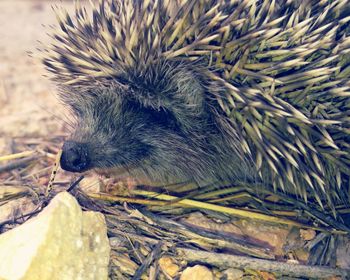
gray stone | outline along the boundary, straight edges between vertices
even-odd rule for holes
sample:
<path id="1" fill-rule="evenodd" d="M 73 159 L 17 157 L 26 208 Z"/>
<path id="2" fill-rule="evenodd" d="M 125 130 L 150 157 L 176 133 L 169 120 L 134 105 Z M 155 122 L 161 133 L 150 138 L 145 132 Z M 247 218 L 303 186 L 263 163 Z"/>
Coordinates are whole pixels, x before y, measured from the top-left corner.
<path id="1" fill-rule="evenodd" d="M 14 280 L 18 279 L 33 280 L 51 280 L 108 279 L 108 266 L 109 262 L 110 248 L 106 232 L 107 232 L 104 216 L 100 213 L 92 212 L 83 212 L 74 197 L 66 192 L 62 192 L 56 196 L 46 208 L 36 217 L 31 219 L 20 226 L 0 235 L 0 279 L 5 280 Z"/>

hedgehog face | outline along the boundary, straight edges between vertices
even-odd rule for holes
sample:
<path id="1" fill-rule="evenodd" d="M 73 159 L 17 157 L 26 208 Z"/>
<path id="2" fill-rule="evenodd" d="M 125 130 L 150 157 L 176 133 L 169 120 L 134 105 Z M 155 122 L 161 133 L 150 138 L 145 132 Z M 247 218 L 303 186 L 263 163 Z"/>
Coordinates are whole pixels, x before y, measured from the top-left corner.
<path id="1" fill-rule="evenodd" d="M 76 116 L 77 122 L 75 131 L 64 145 L 61 161 L 62 168 L 74 172 L 82 172 L 92 168 L 104 169 L 114 167 L 120 167 L 128 170 L 135 177 L 147 177 L 151 182 L 171 183 L 193 179 L 197 181 L 205 180 L 211 172 L 209 167 L 213 164 L 213 159 L 218 157 L 218 153 L 210 138 L 220 139 L 219 132 L 204 96 L 204 89 L 193 73 L 182 68 L 174 72 L 164 71 L 159 80 L 154 79 L 154 86 L 144 85 L 145 79 L 138 80 L 127 87 L 118 85 L 91 89 L 87 92 L 66 93 L 62 95 L 64 102 L 69 104 Z"/>

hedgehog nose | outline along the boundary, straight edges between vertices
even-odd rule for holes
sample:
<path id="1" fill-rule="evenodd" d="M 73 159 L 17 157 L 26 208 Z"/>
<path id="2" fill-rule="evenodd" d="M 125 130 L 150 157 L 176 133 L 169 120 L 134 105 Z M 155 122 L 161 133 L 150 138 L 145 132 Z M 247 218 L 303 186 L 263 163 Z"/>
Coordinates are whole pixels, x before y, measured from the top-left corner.
<path id="1" fill-rule="evenodd" d="M 60 161 L 61 168 L 67 171 L 74 172 L 81 172 L 85 171 L 89 169 L 90 161 L 88 153 L 88 149 L 87 144 L 83 143 L 80 143 L 72 141 L 66 141 L 63 146 L 62 151 L 62 155 Z"/>

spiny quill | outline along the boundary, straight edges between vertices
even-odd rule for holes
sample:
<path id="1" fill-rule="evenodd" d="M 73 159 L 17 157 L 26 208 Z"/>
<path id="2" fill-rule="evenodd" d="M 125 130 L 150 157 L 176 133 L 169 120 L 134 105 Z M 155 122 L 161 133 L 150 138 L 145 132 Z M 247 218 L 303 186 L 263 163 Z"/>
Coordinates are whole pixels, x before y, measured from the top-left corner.
<path id="1" fill-rule="evenodd" d="M 44 63 L 53 74 L 55 81 L 71 89 L 94 88 L 110 80 L 127 90 L 136 87 L 149 92 L 157 67 L 164 62 L 194 65 L 208 98 L 216 99 L 217 110 L 225 120 L 229 120 L 229 128 L 238 140 L 239 146 L 245 157 L 254 161 L 256 173 L 274 188 L 295 194 L 306 200 L 311 196 L 323 208 L 325 204 L 334 211 L 334 204 L 349 202 L 350 146 L 350 26 L 350 2 L 346 0 L 326 1 L 294 1 L 280 0 L 248 1 L 202 0 L 102 1 L 97 5 L 92 4 L 92 16 L 77 2 L 74 18 L 59 8 L 55 8 L 60 28 L 54 30 L 55 43 L 45 53 Z M 143 80 L 142 85 L 134 83 L 136 79 Z"/>

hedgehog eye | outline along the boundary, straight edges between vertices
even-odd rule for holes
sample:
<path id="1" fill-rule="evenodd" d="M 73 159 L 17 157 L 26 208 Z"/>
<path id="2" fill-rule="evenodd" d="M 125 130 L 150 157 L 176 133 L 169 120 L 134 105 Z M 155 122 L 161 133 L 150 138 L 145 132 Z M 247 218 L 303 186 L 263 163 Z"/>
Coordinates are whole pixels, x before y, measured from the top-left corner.
<path id="1" fill-rule="evenodd" d="M 128 101 L 126 105 L 127 107 L 128 108 L 137 114 L 141 115 L 143 119 L 152 124 L 158 125 L 171 130 L 176 130 L 176 131 L 180 130 L 180 126 L 179 123 L 175 117 L 170 111 L 163 108 L 156 109 L 150 106 L 144 106 L 144 104 L 141 104 L 137 102 Z"/>
<path id="2" fill-rule="evenodd" d="M 156 110 L 149 108 L 145 108 L 147 109 L 144 109 L 147 114 L 152 122 L 172 130 L 178 130 L 179 128 L 178 122 L 177 121 L 171 112 L 168 111 L 164 109 Z"/>
<path id="3" fill-rule="evenodd" d="M 152 100 L 154 100 L 156 98 L 156 94 L 153 92 L 148 91 L 147 94 L 147 99 Z"/>

